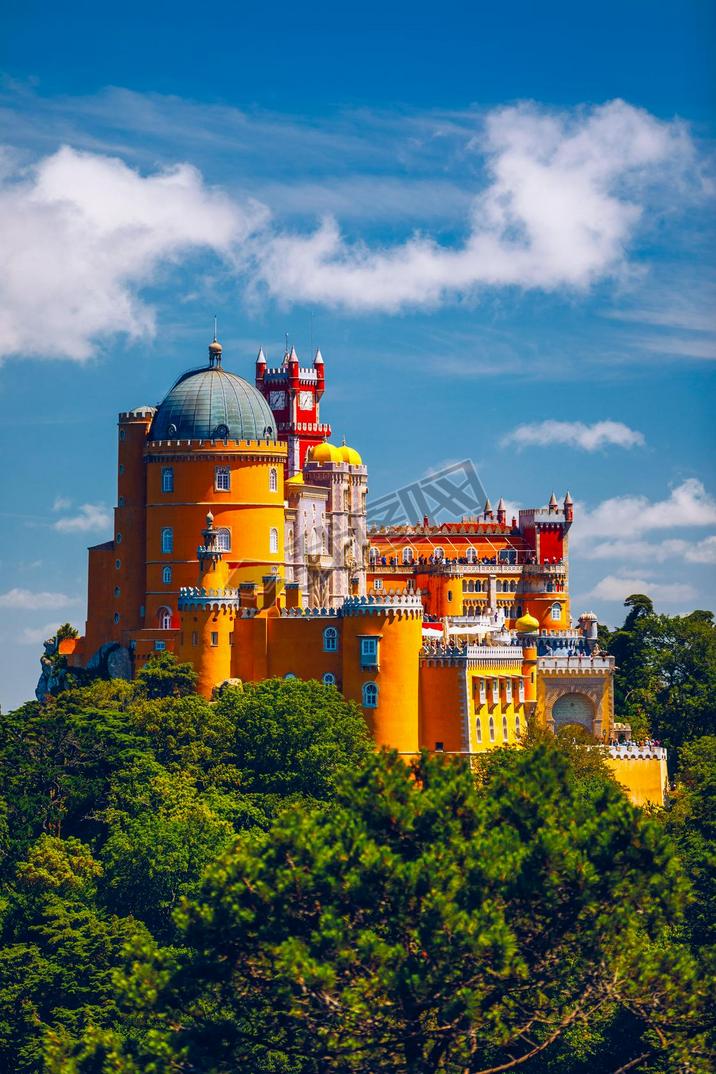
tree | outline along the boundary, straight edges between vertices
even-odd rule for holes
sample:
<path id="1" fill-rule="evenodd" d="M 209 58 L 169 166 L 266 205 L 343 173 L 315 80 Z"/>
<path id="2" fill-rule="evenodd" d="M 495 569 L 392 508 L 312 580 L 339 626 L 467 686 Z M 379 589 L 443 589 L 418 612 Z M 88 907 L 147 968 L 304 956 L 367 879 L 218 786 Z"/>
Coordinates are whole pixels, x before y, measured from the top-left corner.
<path id="1" fill-rule="evenodd" d="M 166 650 L 152 654 L 135 678 L 139 690 L 148 698 L 153 699 L 167 697 L 177 697 L 195 693 L 198 676 L 190 662 L 180 663 L 174 655 Z"/>
<path id="2" fill-rule="evenodd" d="M 687 1056 L 692 1072 L 709 1070 L 696 1026 L 703 994 L 687 952 L 668 944 L 668 929 L 679 917 L 686 887 L 673 848 L 657 824 L 632 807 L 613 781 L 594 783 L 591 795 L 580 793 L 565 757 L 541 745 L 513 752 L 479 784 L 462 762 L 424 756 L 409 768 L 395 755 L 377 755 L 341 781 L 331 809 L 283 810 L 269 830 L 245 837 L 209 869 L 199 891 L 177 914 L 187 955 L 170 971 L 160 956 L 136 962 L 126 985 L 129 996 L 141 996 L 134 1033 L 93 1044 L 92 1029 L 58 1071 L 165 1069 L 223 1074 L 240 1069 L 291 1074 L 366 1072 L 373 1074 L 481 1074 L 523 1067 L 548 1054 L 568 1031 L 599 1019 L 605 1005 L 625 1004 L 639 1026 L 619 1060 L 633 1068 L 657 1052 L 676 1071 Z M 123 1060 L 110 1067 L 97 1063 L 110 1049 Z"/>
<path id="3" fill-rule="evenodd" d="M 225 691 L 217 705 L 217 713 L 232 723 L 236 763 L 242 774 L 242 787 L 245 791 L 269 795 L 299 794 L 322 800 L 332 797 L 339 774 L 361 764 L 374 748 L 366 723 L 358 706 L 345 700 L 335 687 L 313 682 L 273 679 Z"/>

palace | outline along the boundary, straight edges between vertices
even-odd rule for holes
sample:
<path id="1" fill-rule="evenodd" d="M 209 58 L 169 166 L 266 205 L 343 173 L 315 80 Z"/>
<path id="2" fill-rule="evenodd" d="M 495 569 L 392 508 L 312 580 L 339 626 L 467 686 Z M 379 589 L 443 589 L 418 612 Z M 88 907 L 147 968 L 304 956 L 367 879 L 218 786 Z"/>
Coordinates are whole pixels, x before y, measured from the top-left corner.
<path id="1" fill-rule="evenodd" d="M 471 754 L 518 741 L 532 716 L 552 730 L 571 723 L 587 729 L 599 743 L 614 740 L 613 659 L 598 650 L 596 617 L 587 611 L 573 627 L 569 602 L 568 540 L 574 509 L 570 494 L 509 518 L 503 500 L 459 521 L 367 527 L 367 468 L 356 449 L 330 443 L 331 427 L 320 420 L 319 408 L 325 387 L 325 365 L 319 350 L 310 367 L 302 367 L 293 348 L 274 369 L 259 351 L 253 384 L 223 368 L 221 343 L 211 342 L 208 363 L 182 374 L 158 407 L 144 406 L 118 414 L 118 492 L 113 539 L 89 549 L 88 611 L 85 636 L 61 642 L 60 650 L 74 667 L 100 667 L 110 675 L 132 677 L 155 651 L 169 650 L 196 668 L 200 693 L 208 697 L 225 682 L 275 677 L 313 679 L 336 688 L 360 705 L 377 743 L 411 756 L 421 748 Z M 662 801 L 665 775 L 664 751 L 610 748 L 610 763 L 636 802 Z"/>

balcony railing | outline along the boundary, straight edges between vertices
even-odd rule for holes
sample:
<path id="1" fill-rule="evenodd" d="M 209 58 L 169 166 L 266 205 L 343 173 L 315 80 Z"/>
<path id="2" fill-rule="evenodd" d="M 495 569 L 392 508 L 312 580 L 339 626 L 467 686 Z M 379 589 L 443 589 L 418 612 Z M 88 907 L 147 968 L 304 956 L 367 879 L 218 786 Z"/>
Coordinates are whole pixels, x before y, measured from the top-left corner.
<path id="1" fill-rule="evenodd" d="M 572 654 L 563 656 L 539 656 L 539 670 L 566 672 L 567 671 L 609 670 L 614 668 L 614 658 L 609 656 L 604 657 Z"/>

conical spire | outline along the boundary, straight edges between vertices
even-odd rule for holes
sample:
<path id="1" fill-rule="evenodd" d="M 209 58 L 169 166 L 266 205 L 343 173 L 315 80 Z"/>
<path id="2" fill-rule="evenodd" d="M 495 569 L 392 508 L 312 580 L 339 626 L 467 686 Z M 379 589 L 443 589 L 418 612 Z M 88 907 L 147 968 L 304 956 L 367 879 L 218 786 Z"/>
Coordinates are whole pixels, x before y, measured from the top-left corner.
<path id="1" fill-rule="evenodd" d="M 549 508 L 553 508 L 558 506 L 558 502 L 555 494 L 553 490 L 549 502 Z"/>
<path id="2" fill-rule="evenodd" d="M 489 498 L 486 498 L 484 509 L 484 515 L 487 516 L 493 514 L 493 509 Z"/>
<path id="3" fill-rule="evenodd" d="M 260 347 L 257 357 L 256 362 L 257 365 L 266 365 L 266 358 L 262 347 Z"/>
<path id="4" fill-rule="evenodd" d="M 315 355 L 314 362 L 314 366 L 322 365 L 324 364 L 324 360 L 321 353 L 320 348 L 318 348 Z"/>
<path id="5" fill-rule="evenodd" d="M 567 491 L 565 495 L 564 501 L 564 505 L 569 506 L 573 505 L 573 501 L 571 495 L 569 491 Z"/>

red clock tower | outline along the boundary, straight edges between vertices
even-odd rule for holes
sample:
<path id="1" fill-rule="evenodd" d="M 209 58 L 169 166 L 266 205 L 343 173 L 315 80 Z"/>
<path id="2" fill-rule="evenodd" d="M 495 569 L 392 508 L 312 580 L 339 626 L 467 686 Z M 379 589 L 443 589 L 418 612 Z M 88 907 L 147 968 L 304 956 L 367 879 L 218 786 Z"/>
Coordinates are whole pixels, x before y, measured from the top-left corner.
<path id="1" fill-rule="evenodd" d="M 320 443 L 329 438 L 331 433 L 330 426 L 319 421 L 319 403 L 325 388 L 325 369 L 321 351 L 317 350 L 312 368 L 301 367 L 294 347 L 285 354 L 282 364 L 279 368 L 267 368 L 266 358 L 261 348 L 256 361 L 256 386 L 265 397 L 275 417 L 278 439 L 288 444 L 288 455 L 286 467 L 286 478 L 291 477 L 302 470 L 309 447 Z"/>

